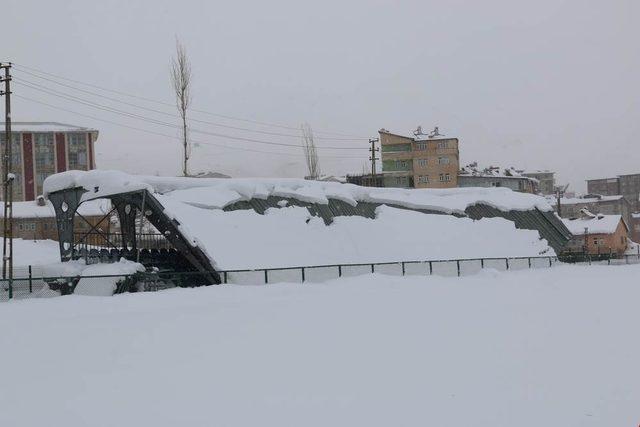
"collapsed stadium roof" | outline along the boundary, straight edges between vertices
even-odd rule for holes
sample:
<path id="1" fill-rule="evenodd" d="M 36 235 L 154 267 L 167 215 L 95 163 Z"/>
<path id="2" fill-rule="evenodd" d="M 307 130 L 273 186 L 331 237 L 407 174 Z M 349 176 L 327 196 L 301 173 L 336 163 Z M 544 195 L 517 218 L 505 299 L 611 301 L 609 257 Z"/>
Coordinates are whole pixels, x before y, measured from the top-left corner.
<path id="1" fill-rule="evenodd" d="M 547 201 L 542 197 L 516 192 L 503 188 L 418 189 L 374 188 L 331 182 L 320 182 L 296 179 L 202 179 L 128 175 L 120 171 L 70 171 L 51 176 L 44 182 L 44 191 L 62 217 L 72 215 L 78 205 L 88 200 L 103 198 L 111 199 L 123 224 L 129 224 L 128 228 L 135 242 L 135 220 L 126 220 L 125 216 L 143 210 L 146 217 L 159 231 L 173 239 L 172 243 L 191 253 L 190 261 L 197 270 L 215 270 L 217 261 L 230 244 L 228 239 L 225 246 L 217 244 L 223 234 L 214 227 L 234 228 L 235 237 L 244 235 L 242 244 L 248 246 L 262 238 L 256 233 L 247 235 L 249 227 L 243 229 L 236 223 L 218 221 L 221 213 L 251 212 L 263 215 L 270 209 L 295 208 L 306 210 L 310 218 L 321 218 L 325 225 L 332 224 L 339 217 L 356 217 L 375 219 L 381 206 L 428 214 L 431 222 L 437 221 L 433 215 L 470 220 L 486 218 L 504 218 L 521 230 L 534 230 L 558 253 L 572 235 L 553 212 Z M 63 259 L 70 256 L 69 249 L 61 237 L 60 249 Z M 73 208 L 62 211 L 63 204 Z M 268 246 L 263 246 L 262 253 L 268 252 Z M 278 240 L 277 235 L 271 235 L 270 240 Z M 459 221 L 452 226 L 467 224 Z M 377 233 L 377 228 L 372 228 L 369 232 Z M 440 229 L 441 233 L 447 234 L 447 229 Z M 247 266 L 255 265 L 248 259 Z M 472 234 L 476 228 L 465 231 Z M 412 221 L 404 217 L 401 221 Z"/>

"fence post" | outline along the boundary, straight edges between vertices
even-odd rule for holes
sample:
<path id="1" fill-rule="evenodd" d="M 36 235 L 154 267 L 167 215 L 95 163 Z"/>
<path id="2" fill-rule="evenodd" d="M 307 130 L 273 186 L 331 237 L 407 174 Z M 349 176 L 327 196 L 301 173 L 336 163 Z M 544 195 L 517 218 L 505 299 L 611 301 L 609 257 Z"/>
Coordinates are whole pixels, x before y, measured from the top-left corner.
<path id="1" fill-rule="evenodd" d="M 550 257 L 548 257 L 549 265 L 550 268 L 552 265 L 552 258 Z"/>
<path id="2" fill-rule="evenodd" d="M 509 259 L 507 258 L 505 258 L 506 270 L 509 270 Z"/>
<path id="3" fill-rule="evenodd" d="M 269 283 L 268 282 L 268 271 L 266 268 L 264 271 L 264 276 L 265 284 Z"/>
<path id="4" fill-rule="evenodd" d="M 30 265 L 28 266 L 29 284 L 29 293 L 32 293 L 32 266 Z"/>
<path id="5" fill-rule="evenodd" d="M 405 262 L 403 262 L 401 263 L 402 269 L 402 276 L 405 276 Z"/>
<path id="6" fill-rule="evenodd" d="M 305 268 L 303 267 L 301 267 L 301 272 L 302 280 L 303 284 L 305 280 Z"/>
<path id="7" fill-rule="evenodd" d="M 371 273 L 374 273 L 375 271 L 374 264 L 371 264 Z"/>
<path id="8" fill-rule="evenodd" d="M 532 258 L 528 257 L 528 267 L 530 270 L 532 266 L 531 262 L 531 259 Z"/>
<path id="9" fill-rule="evenodd" d="M 224 271 L 223 274 L 223 278 L 224 284 L 227 284 L 228 282 L 227 271 Z"/>
<path id="10" fill-rule="evenodd" d="M 456 260 L 457 272 L 457 273 L 458 278 L 461 274 L 460 267 L 460 260 Z"/>
<path id="11" fill-rule="evenodd" d="M 484 260 L 482 257 L 480 260 L 481 265 L 481 269 L 484 269 Z"/>
<path id="12" fill-rule="evenodd" d="M 429 261 L 429 274 L 431 275 L 433 274 L 433 270 L 432 261 Z"/>
<path id="13" fill-rule="evenodd" d="M 338 265 L 338 276 L 341 277 L 342 277 L 342 265 Z"/>

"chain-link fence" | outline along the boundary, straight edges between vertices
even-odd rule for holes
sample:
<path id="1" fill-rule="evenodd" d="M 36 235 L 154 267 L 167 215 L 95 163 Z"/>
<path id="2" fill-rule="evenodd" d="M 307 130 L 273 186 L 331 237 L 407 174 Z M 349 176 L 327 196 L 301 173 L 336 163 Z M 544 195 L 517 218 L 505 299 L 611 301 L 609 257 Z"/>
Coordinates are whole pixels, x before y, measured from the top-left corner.
<path id="1" fill-rule="evenodd" d="M 433 275 L 449 277 L 474 275 L 484 269 L 493 269 L 501 271 L 549 268 L 566 261 L 578 264 L 594 264 L 615 265 L 640 263 L 640 255 L 627 255 L 617 258 L 600 259 L 587 257 L 581 259 L 565 259 L 554 256 L 535 257 L 486 258 L 369 263 L 347 264 L 242 270 L 230 270 L 218 272 L 223 283 L 246 285 L 255 285 L 282 282 L 296 283 L 317 282 L 372 273 L 378 273 L 399 276 L 428 276 Z M 0 279 L 0 302 L 12 299 L 39 298 L 72 294 L 93 295 L 112 295 L 116 293 L 154 291 L 176 287 L 196 287 L 210 284 L 211 275 L 198 272 L 152 271 L 134 274 L 82 276 L 75 274 L 66 274 L 51 275 L 49 271 L 37 266 L 29 266 L 24 268 L 15 268 L 13 280 Z"/>

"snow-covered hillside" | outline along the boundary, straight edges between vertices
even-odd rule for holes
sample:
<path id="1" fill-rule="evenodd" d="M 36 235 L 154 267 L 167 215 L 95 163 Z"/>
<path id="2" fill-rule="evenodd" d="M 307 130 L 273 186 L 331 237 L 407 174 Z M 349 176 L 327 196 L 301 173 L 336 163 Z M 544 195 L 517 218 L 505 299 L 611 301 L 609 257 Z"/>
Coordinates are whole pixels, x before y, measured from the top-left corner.
<path id="1" fill-rule="evenodd" d="M 3 370 L 0 386 L 0 425 L 13 427 L 50 425 L 81 426 L 318 426 L 470 426 L 511 427 L 570 426 L 590 427 L 638 425 L 640 417 L 640 344 L 636 338 L 639 266 L 598 267 L 564 266 L 551 269 L 503 273 L 487 272 L 466 278 L 365 276 L 309 285 L 222 286 L 125 295 L 108 298 L 72 296 L 45 300 L 18 301 L 0 306 L 0 324 L 7 325 L 0 334 Z"/>

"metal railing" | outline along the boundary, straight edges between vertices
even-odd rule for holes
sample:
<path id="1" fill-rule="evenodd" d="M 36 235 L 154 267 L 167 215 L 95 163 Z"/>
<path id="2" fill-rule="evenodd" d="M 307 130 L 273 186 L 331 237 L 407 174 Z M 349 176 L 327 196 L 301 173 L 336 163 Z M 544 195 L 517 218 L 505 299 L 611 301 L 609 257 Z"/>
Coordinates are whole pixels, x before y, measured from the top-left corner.
<path id="1" fill-rule="evenodd" d="M 86 251 L 107 249 L 108 250 L 116 248 L 120 249 L 124 247 L 122 234 L 118 233 L 107 233 L 103 234 L 97 233 L 88 233 L 76 232 L 74 235 L 74 248 L 79 251 L 82 250 Z M 136 244 L 138 249 L 170 249 L 172 247 L 168 240 L 161 233 L 144 233 L 140 234 L 136 234 Z"/>
<path id="2" fill-rule="evenodd" d="M 485 269 L 492 269 L 503 271 L 549 268 L 562 263 L 562 259 L 555 256 L 540 256 L 538 257 L 499 257 L 389 262 L 340 264 L 275 268 L 243 269 L 218 271 L 223 283 L 254 285 L 282 282 L 297 283 L 320 282 L 341 278 L 373 273 L 401 276 L 443 276 L 456 277 L 473 275 Z M 190 287 L 208 284 L 206 275 L 199 272 L 156 271 L 144 273 L 94 276 L 62 275 L 49 274 L 43 266 L 29 266 L 24 268 L 16 267 L 13 281 L 0 279 L 0 301 L 19 299 L 64 295 L 72 293 L 81 279 L 85 281 L 84 289 L 95 287 L 102 289 L 106 284 L 113 285 L 113 293 L 144 291 L 153 291 L 175 287 Z M 589 258 L 576 263 L 584 265 L 607 265 L 640 264 L 640 254 L 635 254 L 601 260 Z"/>

